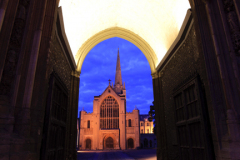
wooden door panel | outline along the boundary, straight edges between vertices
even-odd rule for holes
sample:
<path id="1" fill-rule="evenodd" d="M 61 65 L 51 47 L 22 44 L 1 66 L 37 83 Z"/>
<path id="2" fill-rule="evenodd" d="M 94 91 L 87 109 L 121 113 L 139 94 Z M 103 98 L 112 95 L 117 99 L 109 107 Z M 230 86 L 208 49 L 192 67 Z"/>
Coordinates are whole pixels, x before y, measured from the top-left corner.
<path id="1" fill-rule="evenodd" d="M 209 129 L 207 124 L 209 123 L 207 119 L 203 117 L 207 116 L 205 109 L 208 107 L 203 106 L 204 104 L 201 98 L 202 92 L 201 88 L 199 88 L 200 84 L 199 76 L 195 76 L 195 77 L 186 82 L 175 91 L 174 95 L 175 115 L 178 138 L 181 155 L 182 160 L 188 160 L 186 159 L 195 160 L 210 160 L 214 157 L 205 150 L 209 149 L 207 139 L 208 134 L 206 134 Z"/>
<path id="2" fill-rule="evenodd" d="M 66 133 L 66 121 L 67 117 L 68 99 L 68 95 L 66 87 L 61 81 L 59 77 L 54 73 L 53 73 L 50 78 L 48 94 L 47 103 L 45 114 L 44 126 L 43 133 L 43 137 L 41 149 L 41 159 L 43 160 L 47 159 L 48 160 L 58 159 L 59 160 L 63 160 L 64 158 L 65 139 Z"/>

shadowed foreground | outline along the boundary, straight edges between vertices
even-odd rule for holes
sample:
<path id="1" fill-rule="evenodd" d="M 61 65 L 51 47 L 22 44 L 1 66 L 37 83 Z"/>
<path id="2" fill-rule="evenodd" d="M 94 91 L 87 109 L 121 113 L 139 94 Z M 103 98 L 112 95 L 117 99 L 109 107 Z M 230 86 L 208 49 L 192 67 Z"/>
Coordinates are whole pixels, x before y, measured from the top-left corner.
<path id="1" fill-rule="evenodd" d="M 79 151 L 78 154 L 78 160 L 156 160 L 156 149 L 143 149 L 139 150 L 118 150 L 100 151 Z"/>

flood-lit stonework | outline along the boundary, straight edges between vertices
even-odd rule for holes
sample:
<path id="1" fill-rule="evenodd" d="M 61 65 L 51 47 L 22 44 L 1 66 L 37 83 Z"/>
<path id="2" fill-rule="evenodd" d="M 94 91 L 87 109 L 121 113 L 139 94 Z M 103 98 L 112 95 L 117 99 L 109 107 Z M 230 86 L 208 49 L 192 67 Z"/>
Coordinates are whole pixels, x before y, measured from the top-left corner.
<path id="1" fill-rule="evenodd" d="M 88 113 L 85 111 L 80 111 L 80 116 L 79 121 L 80 127 L 79 134 L 78 147 L 80 150 L 89 149 L 93 150 L 100 149 L 131 149 L 139 147 L 139 110 L 135 108 L 132 112 L 126 113 L 126 93 L 125 84 L 123 85 L 122 81 L 121 72 L 119 52 L 118 53 L 116 72 L 115 79 L 115 84 L 109 85 L 105 90 L 100 96 L 95 96 L 93 103 L 93 113 Z"/>

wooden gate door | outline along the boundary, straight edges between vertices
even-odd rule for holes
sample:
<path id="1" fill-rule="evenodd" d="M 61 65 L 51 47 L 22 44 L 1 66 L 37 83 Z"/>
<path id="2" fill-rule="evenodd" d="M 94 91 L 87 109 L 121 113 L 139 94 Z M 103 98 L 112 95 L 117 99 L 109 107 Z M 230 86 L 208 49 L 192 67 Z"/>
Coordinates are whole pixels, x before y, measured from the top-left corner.
<path id="1" fill-rule="evenodd" d="M 195 76 L 187 82 L 181 87 L 179 87 L 175 93 L 174 99 L 174 103 L 176 111 L 176 124 L 178 137 L 179 141 L 180 149 L 182 160 L 214 160 L 213 148 L 212 144 L 209 142 L 213 142 L 208 138 L 211 138 L 210 134 L 210 129 L 209 124 L 206 104 L 204 98 L 204 94 L 201 88 L 199 76 Z"/>
<path id="2" fill-rule="evenodd" d="M 63 160 L 65 155 L 65 149 L 64 151 L 65 146 L 66 126 L 67 117 L 68 99 L 68 95 L 66 86 L 63 84 L 56 74 L 53 73 L 50 78 L 48 94 L 46 106 L 44 123 L 43 132 L 43 137 L 41 149 L 41 159 L 44 160 Z"/>

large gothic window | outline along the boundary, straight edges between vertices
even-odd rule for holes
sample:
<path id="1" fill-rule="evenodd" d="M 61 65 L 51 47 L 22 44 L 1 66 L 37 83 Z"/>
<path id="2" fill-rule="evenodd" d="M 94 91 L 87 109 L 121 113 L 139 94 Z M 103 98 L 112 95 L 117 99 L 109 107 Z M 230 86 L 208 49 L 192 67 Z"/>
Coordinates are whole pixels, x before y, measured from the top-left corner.
<path id="1" fill-rule="evenodd" d="M 102 103 L 100 107 L 100 128 L 103 129 L 114 129 L 119 128 L 119 106 L 117 102 L 112 96 L 108 96 Z"/>

